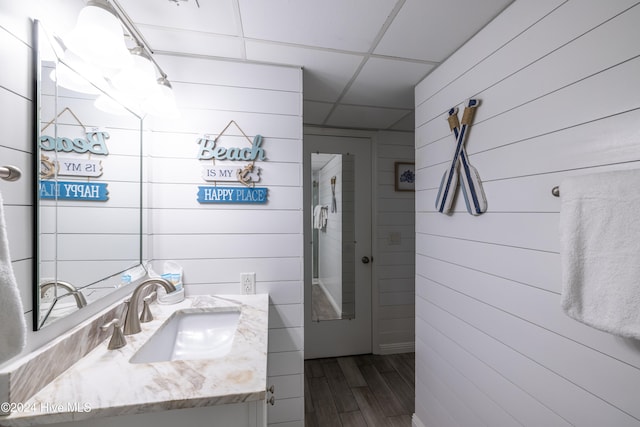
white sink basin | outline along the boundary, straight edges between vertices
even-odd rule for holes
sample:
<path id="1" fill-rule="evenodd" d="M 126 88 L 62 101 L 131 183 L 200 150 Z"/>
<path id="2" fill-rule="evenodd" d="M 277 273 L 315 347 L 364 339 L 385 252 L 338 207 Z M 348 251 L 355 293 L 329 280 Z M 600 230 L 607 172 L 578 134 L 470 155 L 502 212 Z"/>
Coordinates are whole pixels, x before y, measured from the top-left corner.
<path id="1" fill-rule="evenodd" d="M 186 309 L 177 311 L 170 316 L 138 351 L 133 356 L 130 360 L 131 363 L 147 363 L 178 360 L 212 359 L 225 356 L 231 350 L 240 315 L 240 310 L 226 311 L 216 311 L 197 309 Z"/>

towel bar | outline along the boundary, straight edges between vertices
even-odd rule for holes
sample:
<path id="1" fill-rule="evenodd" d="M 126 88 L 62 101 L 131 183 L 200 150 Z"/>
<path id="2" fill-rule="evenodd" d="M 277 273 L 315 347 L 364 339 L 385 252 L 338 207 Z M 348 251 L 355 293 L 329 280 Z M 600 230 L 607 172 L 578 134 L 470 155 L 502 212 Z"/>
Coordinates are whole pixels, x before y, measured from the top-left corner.
<path id="1" fill-rule="evenodd" d="M 1 178 L 8 181 L 15 181 L 19 179 L 21 177 L 22 173 L 19 168 L 18 168 L 14 166 L 8 165 L 6 166 L 1 166 L 0 169 L 0 178 Z"/>
<path id="2" fill-rule="evenodd" d="M 560 190 L 558 186 L 556 186 L 552 188 L 551 192 L 553 196 L 558 197 L 560 196 Z"/>

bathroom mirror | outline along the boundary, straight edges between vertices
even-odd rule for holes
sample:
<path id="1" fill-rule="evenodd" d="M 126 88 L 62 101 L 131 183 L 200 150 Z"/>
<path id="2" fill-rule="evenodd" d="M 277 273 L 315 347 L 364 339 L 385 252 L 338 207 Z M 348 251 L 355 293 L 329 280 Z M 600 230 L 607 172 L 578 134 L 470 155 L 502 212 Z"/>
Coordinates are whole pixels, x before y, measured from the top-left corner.
<path id="1" fill-rule="evenodd" d="M 143 275 L 142 260 L 142 119 L 114 101 L 88 80 L 85 73 L 73 64 L 56 37 L 35 20 L 34 25 L 34 41 L 38 42 L 34 57 L 36 82 L 35 125 L 37 129 L 34 153 L 36 228 L 34 280 L 34 330 L 39 329 L 99 299 Z M 105 100 L 112 113 L 104 112 L 95 105 Z"/>
<path id="2" fill-rule="evenodd" d="M 354 164 L 354 155 L 348 155 L 329 153 L 311 153 L 312 177 L 312 202 L 313 210 L 312 233 L 312 282 L 311 293 L 313 321 L 321 321 L 351 319 L 355 318 L 355 257 Z"/>

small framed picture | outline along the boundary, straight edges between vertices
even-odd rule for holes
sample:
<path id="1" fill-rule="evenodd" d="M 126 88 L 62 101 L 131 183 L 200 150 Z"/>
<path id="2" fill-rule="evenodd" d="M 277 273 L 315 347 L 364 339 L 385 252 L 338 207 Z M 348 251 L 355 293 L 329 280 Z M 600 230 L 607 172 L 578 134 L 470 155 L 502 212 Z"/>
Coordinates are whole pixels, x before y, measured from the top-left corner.
<path id="1" fill-rule="evenodd" d="M 403 162 L 395 162 L 395 191 L 415 191 L 415 163 Z"/>

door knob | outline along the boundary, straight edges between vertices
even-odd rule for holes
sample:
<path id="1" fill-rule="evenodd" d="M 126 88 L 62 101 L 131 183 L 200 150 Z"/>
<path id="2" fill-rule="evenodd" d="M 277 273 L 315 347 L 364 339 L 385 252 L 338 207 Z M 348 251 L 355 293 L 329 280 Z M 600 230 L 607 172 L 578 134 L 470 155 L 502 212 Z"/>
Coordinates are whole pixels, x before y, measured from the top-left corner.
<path id="1" fill-rule="evenodd" d="M 361 260 L 363 264 L 368 264 L 370 261 L 369 257 L 365 256 L 363 256 Z"/>

